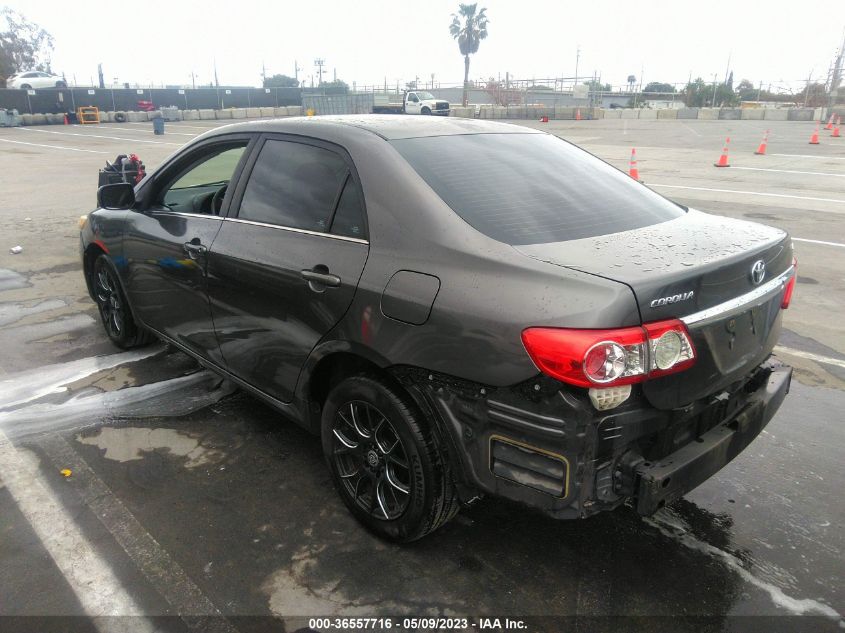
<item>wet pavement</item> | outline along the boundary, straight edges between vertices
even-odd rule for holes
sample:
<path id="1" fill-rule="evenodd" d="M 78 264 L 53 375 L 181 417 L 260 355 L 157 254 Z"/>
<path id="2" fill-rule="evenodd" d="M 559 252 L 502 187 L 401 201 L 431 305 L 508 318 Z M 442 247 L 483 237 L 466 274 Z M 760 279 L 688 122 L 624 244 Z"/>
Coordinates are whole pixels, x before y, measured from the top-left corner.
<path id="1" fill-rule="evenodd" d="M 359 527 L 334 493 L 317 439 L 175 350 L 158 345 L 127 353 L 112 348 L 102 331 L 76 265 L 75 218 L 90 207 L 97 157 L 82 156 L 72 164 L 92 177 L 80 184 L 71 172 L 56 176 L 67 188 L 67 199 L 45 190 L 23 209 L 12 191 L 0 192 L 0 227 L 26 248 L 21 255 L 0 254 L 0 603 L 0 616 L 100 615 L 109 619 L 76 622 L 81 630 L 196 631 L 294 630 L 308 623 L 307 616 L 468 616 L 479 631 L 482 617 L 580 616 L 588 630 L 609 630 L 620 623 L 604 616 L 643 616 L 625 626 L 645 630 L 844 630 L 845 475 L 840 452 L 845 443 L 845 338 L 841 324 L 824 311 L 845 305 L 844 249 L 799 242 L 801 283 L 787 316 L 781 355 L 797 368 L 791 395 L 760 437 L 731 464 L 686 497 L 647 520 L 625 508 L 583 521 L 559 522 L 505 501 L 485 499 L 462 511 L 449 525 L 420 542 L 401 547 L 380 541 Z M 739 217 L 762 213 L 784 218 L 793 234 L 840 243 L 845 235 L 840 227 L 817 236 L 811 217 L 839 214 L 836 204 L 803 202 L 772 214 L 736 195 L 730 203 L 714 199 L 711 210 Z M 606 141 L 623 121 L 592 128 L 596 153 L 622 151 Z M 0 629 L 32 630 L 35 619 L 0 618 Z M 532 630 L 559 630 L 570 621 L 529 618 Z M 122 146 L 99 138 L 86 147 L 116 153 Z M 660 144 L 668 126 L 648 137 L 652 147 Z M 154 148 L 162 157 L 175 147 Z M 718 134 L 702 125 L 699 135 Z M 836 197 L 822 190 L 814 197 Z"/>

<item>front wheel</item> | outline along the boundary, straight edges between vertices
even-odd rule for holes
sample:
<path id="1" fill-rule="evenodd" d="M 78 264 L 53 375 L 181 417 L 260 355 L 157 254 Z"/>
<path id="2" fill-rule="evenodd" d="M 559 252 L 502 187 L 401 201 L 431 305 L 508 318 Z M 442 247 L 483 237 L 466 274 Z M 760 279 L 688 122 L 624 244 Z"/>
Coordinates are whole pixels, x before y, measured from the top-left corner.
<path id="1" fill-rule="evenodd" d="M 342 499 L 354 516 L 370 530 L 383 537 L 394 541 L 407 542 L 418 539 L 442 526 L 458 512 L 458 501 L 447 458 L 430 426 L 407 396 L 375 376 L 361 375 L 346 379 L 331 391 L 323 409 L 321 434 L 324 453 L 335 485 Z"/>
<path id="2" fill-rule="evenodd" d="M 421 114 L 426 115 L 431 115 L 431 109 L 427 107 L 423 107 L 421 111 Z"/>
<path id="3" fill-rule="evenodd" d="M 65 81 L 57 81 L 56 84 L 56 88 L 59 89 L 63 89 L 67 88 L 67 85 Z"/>
<path id="4" fill-rule="evenodd" d="M 22 84 L 20 88 L 20 89 L 25 90 L 31 90 L 32 88 L 33 87 L 29 84 Z"/>
<path id="5" fill-rule="evenodd" d="M 110 340 L 120 348 L 127 349 L 140 346 L 149 343 L 153 338 L 151 334 L 137 325 L 132 314 L 127 300 L 118 280 L 117 274 L 107 255 L 101 254 L 95 261 L 92 273 L 92 278 L 95 298 L 104 328 Z"/>

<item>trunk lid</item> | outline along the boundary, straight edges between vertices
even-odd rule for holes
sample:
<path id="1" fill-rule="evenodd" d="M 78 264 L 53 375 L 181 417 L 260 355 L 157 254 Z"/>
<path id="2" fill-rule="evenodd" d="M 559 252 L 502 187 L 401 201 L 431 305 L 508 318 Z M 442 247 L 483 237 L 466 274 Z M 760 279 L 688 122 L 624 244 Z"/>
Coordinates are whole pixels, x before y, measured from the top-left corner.
<path id="1" fill-rule="evenodd" d="M 664 409 L 679 407 L 724 388 L 745 376 L 771 353 L 780 334 L 784 275 L 792 267 L 792 247 L 790 237 L 778 228 L 691 211 L 682 217 L 655 225 L 615 234 L 562 242 L 514 247 L 524 254 L 539 260 L 625 283 L 633 290 L 643 323 L 679 317 L 686 322 L 696 348 L 697 362 L 688 370 L 643 383 L 643 391 L 653 406 Z M 759 280 L 759 262 L 763 262 L 765 272 Z"/>

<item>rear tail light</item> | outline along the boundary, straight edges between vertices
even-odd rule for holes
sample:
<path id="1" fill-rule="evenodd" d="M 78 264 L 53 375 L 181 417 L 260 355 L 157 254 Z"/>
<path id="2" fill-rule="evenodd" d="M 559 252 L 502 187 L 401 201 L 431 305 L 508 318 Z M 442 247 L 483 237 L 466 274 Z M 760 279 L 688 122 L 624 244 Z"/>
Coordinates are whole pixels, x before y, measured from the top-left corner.
<path id="1" fill-rule="evenodd" d="M 797 269 L 798 263 L 796 258 L 793 258 L 793 275 L 786 284 L 781 306 L 782 309 L 786 309 L 789 307 L 796 283 L 797 283 Z"/>
<path id="2" fill-rule="evenodd" d="M 522 332 L 523 343 L 529 355 L 540 370 L 547 375 L 567 383 L 583 387 L 606 387 L 632 384 L 685 369 L 694 363 L 695 351 L 685 326 L 680 320 L 668 320 L 629 328 L 602 330 L 584 330 L 553 328 L 528 328 Z"/>

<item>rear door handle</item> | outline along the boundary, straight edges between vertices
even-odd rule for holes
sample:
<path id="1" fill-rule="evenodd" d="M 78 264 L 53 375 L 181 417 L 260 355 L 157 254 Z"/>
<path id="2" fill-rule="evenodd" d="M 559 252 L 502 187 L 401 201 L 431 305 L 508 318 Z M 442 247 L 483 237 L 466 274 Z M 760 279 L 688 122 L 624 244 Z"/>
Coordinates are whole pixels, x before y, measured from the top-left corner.
<path id="1" fill-rule="evenodd" d="M 199 255 L 203 255 L 208 251 L 207 247 L 197 241 L 183 243 L 183 247 L 186 253 L 192 258 L 194 258 Z"/>
<path id="2" fill-rule="evenodd" d="M 335 275 L 329 273 L 327 268 L 323 266 L 318 266 L 313 270 L 302 270 L 301 273 L 302 278 L 309 282 L 309 287 L 315 291 L 320 291 L 325 287 L 339 287 L 341 284 L 341 278 Z M 319 269 L 324 269 L 324 271 Z"/>

